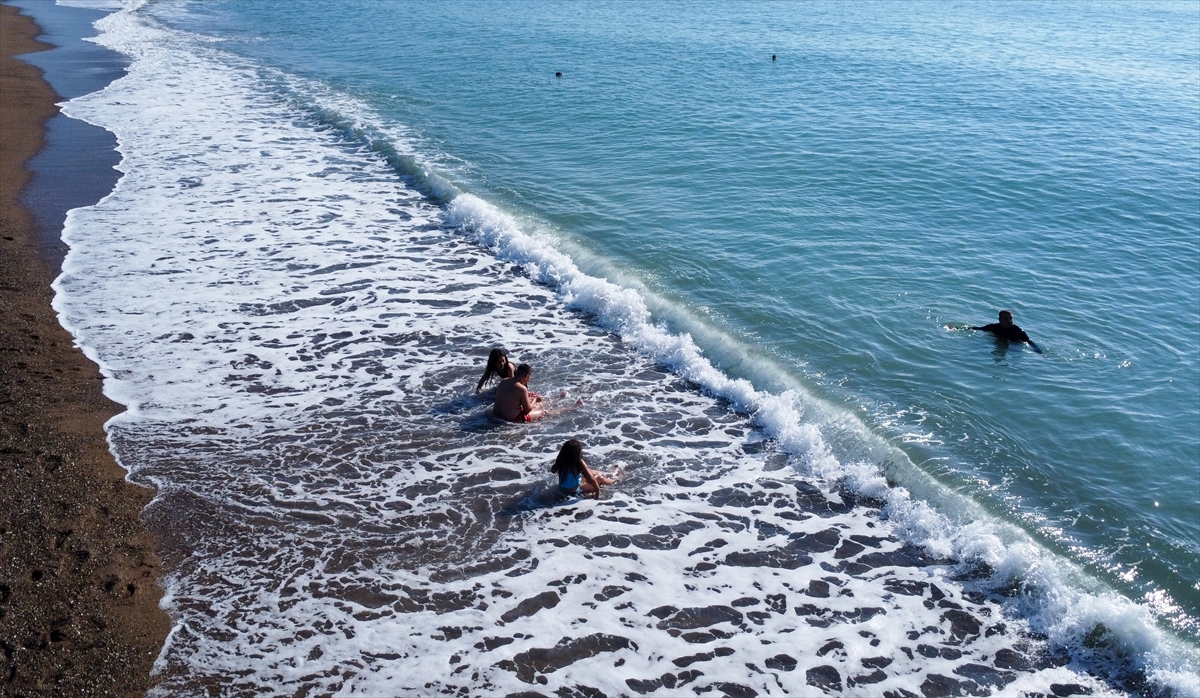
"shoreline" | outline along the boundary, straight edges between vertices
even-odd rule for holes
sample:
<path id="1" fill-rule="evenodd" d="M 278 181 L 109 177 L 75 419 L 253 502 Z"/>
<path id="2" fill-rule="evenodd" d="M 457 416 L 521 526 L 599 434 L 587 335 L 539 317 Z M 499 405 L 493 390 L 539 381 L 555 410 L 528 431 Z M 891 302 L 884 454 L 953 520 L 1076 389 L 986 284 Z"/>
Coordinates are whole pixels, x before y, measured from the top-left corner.
<path id="1" fill-rule="evenodd" d="M 116 168 L 121 160 L 115 136 L 106 130 L 59 112 L 43 122 L 43 147 L 25 165 L 33 176 L 20 195 L 20 203 L 32 214 L 41 256 L 56 275 L 59 271 L 68 248 L 62 238 L 66 215 L 69 210 L 93 205 L 112 192 L 120 176 Z M 54 46 L 54 50 L 26 54 L 20 59 L 40 70 L 42 78 L 56 94 L 60 103 L 103 89 L 124 74 L 128 64 L 125 57 L 84 39 L 96 35 L 93 23 L 109 13 L 103 11 L 64 6 L 39 0 L 2 0 L 31 18 L 39 28 L 41 41 Z"/>
<path id="2" fill-rule="evenodd" d="M 159 609 L 161 568 L 154 540 L 140 518 L 155 491 L 132 484 L 109 450 L 103 426 L 121 407 L 103 396 L 100 371 L 75 345 L 52 308 L 54 269 L 43 253 L 34 216 L 20 200 L 32 176 L 25 166 L 45 146 L 45 123 L 58 113 L 58 96 L 37 68 L 12 56 L 54 48 L 36 39 L 42 33 L 36 22 L 15 6 L 0 5 L 0 21 L 5 39 L 0 74 L 0 123 L 4 144 L 0 152 L 0 276 L 0 299 L 7 321 L 0 324 L 0 452 L 4 453 L 0 498 L 0 531 L 4 554 L 0 567 L 0 633 L 4 647 L 3 681 L 4 693 L 52 692 L 56 695 L 141 695 L 154 683 L 149 673 L 171 627 L 167 614 Z"/>

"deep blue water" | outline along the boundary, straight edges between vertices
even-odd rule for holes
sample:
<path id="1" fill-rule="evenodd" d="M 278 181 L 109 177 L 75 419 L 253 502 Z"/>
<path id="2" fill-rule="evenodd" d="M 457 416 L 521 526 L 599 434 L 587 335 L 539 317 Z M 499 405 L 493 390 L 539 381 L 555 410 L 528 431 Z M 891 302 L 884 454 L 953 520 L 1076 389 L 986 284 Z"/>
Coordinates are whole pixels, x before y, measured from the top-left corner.
<path id="1" fill-rule="evenodd" d="M 223 39 L 224 47 L 369 105 L 372 127 L 348 133 L 403 152 L 400 174 L 428 183 L 431 172 L 519 217 L 528 230 L 550 236 L 588 272 L 643 290 L 660 323 L 692 334 L 722 370 L 773 390 L 797 387 L 856 416 L 869 432 L 901 448 L 916 467 L 1017 524 L 1195 639 L 1200 615 L 1200 4 L 1127 3 L 423 3 L 212 0 L 204 3 L 161 2 L 150 10 L 168 23 Z M 1009 308 L 1045 353 L 945 326 L 994 322 L 999 308 Z M 860 426 L 832 418 L 822 428 L 843 457 L 866 453 Z M 329 124 L 364 123 L 328 107 Z"/>

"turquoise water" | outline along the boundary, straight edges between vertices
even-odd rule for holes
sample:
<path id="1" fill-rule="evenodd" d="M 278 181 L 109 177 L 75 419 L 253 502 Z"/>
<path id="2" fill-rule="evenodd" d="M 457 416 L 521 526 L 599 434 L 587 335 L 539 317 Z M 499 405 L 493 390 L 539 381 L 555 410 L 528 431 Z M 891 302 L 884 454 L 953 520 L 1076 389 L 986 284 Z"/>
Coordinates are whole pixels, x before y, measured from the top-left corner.
<path id="1" fill-rule="evenodd" d="M 396 158 L 401 173 L 437 197 L 439 177 L 519 217 L 526 229 L 551 237 L 587 271 L 644 291 L 658 321 L 692 335 L 723 370 L 772 390 L 798 387 L 857 416 L 870 432 L 899 447 L 916 467 L 1028 531 L 1132 598 L 1146 602 L 1166 624 L 1195 640 L 1200 616 L 1200 7 L 1195 3 L 1063 4 L 404 3 L 228 0 L 193 4 L 161 3 L 150 10 L 166 22 L 223 39 L 224 47 L 361 100 L 379 116 L 377 129 L 348 132 Z M 1009 308 L 1045 354 L 945 325 L 992 323 L 999 308 Z M 824 430 L 839 454 L 871 458 L 859 428 L 833 420 Z M 350 120 L 328 108 L 320 115 L 333 128 Z"/>

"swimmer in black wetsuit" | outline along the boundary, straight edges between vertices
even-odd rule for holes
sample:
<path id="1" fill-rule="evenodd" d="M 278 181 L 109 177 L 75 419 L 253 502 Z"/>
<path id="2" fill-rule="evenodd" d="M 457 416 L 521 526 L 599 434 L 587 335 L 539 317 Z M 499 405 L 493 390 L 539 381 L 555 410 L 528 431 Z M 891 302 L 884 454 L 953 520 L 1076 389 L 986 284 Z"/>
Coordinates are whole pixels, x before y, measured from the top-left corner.
<path id="1" fill-rule="evenodd" d="M 999 311 L 998 322 L 982 326 L 973 326 L 968 329 L 986 331 L 1001 339 L 1016 343 L 1028 343 L 1037 353 L 1043 353 L 1039 346 L 1018 326 L 1013 323 L 1013 315 L 1009 309 Z"/>

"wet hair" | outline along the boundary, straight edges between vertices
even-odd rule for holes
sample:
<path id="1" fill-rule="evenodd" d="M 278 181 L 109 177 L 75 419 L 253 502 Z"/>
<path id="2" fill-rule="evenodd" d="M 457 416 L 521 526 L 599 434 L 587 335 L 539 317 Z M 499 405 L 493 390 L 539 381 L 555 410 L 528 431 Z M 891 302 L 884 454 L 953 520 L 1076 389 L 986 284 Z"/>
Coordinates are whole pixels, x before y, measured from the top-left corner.
<path id="1" fill-rule="evenodd" d="M 571 473 L 582 473 L 583 467 L 583 445 L 579 440 L 572 438 L 564 443 L 557 456 L 554 464 L 551 468 L 551 472 L 557 474 L 561 480 Z"/>
<path id="2" fill-rule="evenodd" d="M 1007 309 L 1003 309 L 998 312 L 998 317 L 1001 317 L 1007 314 L 1012 318 L 1013 314 L 1011 310 Z"/>
<path id="3" fill-rule="evenodd" d="M 516 367 L 514 376 L 517 378 L 532 374 L 532 367 L 528 364 L 523 363 Z"/>
<path id="4" fill-rule="evenodd" d="M 509 360 L 504 348 L 493 348 L 489 355 L 484 375 L 480 382 L 481 385 L 487 382 L 495 375 L 499 374 L 501 365 Z"/>

